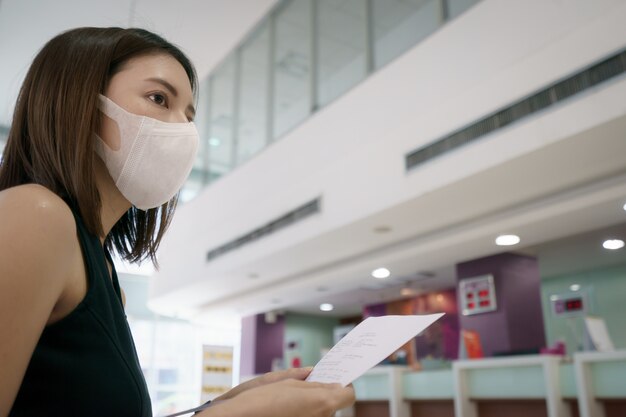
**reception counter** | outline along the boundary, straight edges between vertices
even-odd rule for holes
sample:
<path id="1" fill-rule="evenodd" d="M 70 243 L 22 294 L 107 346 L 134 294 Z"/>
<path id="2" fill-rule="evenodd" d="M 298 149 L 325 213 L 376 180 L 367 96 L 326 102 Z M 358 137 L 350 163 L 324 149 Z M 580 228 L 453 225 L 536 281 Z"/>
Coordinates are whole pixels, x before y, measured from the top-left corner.
<path id="1" fill-rule="evenodd" d="M 574 417 L 626 417 L 626 351 L 607 353 L 578 353 L 569 361 L 557 356 L 540 355 L 457 361 L 452 363 L 451 369 L 414 372 L 405 367 L 383 366 L 372 369 L 354 383 L 357 399 L 355 417 L 412 417 L 423 416 L 436 417 L 453 416 L 460 417 L 519 416 Z"/>

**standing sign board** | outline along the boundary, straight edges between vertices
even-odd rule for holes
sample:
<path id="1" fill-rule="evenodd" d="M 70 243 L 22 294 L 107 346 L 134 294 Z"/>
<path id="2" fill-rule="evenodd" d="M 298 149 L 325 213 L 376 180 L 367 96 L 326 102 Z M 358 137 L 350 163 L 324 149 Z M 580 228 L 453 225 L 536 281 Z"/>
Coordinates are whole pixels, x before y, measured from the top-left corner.
<path id="1" fill-rule="evenodd" d="M 233 348 L 229 346 L 221 346 L 203 345 L 202 391 L 201 400 L 203 403 L 216 398 L 231 389 L 233 378 Z"/>

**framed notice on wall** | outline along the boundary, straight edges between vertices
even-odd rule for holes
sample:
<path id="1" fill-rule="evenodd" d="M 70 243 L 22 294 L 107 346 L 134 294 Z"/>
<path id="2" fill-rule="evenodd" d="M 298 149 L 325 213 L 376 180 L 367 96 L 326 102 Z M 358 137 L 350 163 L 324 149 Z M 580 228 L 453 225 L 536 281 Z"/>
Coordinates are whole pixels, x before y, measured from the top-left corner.
<path id="1" fill-rule="evenodd" d="M 494 311 L 497 309 L 495 288 L 493 275 L 489 275 L 480 276 L 464 279 L 459 282 L 459 303 L 461 307 L 462 314 L 466 316 Z"/>

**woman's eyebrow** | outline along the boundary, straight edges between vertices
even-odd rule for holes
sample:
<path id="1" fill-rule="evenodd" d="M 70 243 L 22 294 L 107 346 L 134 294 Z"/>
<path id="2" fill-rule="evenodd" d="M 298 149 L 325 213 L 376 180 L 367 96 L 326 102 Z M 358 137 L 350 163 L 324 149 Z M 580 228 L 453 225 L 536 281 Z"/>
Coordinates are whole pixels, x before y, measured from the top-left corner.
<path id="1" fill-rule="evenodd" d="M 171 84 L 167 81 L 161 78 L 155 77 L 151 78 L 148 78 L 144 81 L 149 81 L 158 83 L 160 84 L 168 90 L 174 97 L 178 97 L 178 92 L 176 88 Z"/>
<path id="2" fill-rule="evenodd" d="M 148 81 L 155 82 L 162 85 L 164 87 L 175 97 L 178 97 L 178 91 L 172 84 L 165 80 L 161 78 L 157 77 L 151 77 L 153 78 L 148 78 L 144 81 Z M 194 117 L 196 112 L 194 106 L 190 104 L 189 106 L 188 104 L 187 110 L 192 113 L 192 117 L 193 115 Z"/>

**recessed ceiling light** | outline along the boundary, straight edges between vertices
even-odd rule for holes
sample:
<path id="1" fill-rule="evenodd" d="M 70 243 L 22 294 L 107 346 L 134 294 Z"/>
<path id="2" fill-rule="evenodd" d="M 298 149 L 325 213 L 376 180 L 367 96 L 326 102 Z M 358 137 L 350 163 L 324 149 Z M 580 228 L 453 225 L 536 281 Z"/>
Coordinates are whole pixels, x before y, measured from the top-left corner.
<path id="1" fill-rule="evenodd" d="M 626 202 L 623 206 L 623 210 L 626 211 Z"/>
<path id="2" fill-rule="evenodd" d="M 603 247 L 606 249 L 611 250 L 615 250 L 623 248 L 625 244 L 623 240 L 619 239 L 610 239 L 603 242 Z"/>
<path id="3" fill-rule="evenodd" d="M 334 308 L 334 306 L 332 304 L 328 303 L 321 303 L 319 307 L 321 311 L 323 311 L 328 312 L 333 310 Z"/>
<path id="4" fill-rule="evenodd" d="M 496 238 L 495 243 L 499 246 L 510 246 L 518 244 L 520 241 L 520 237 L 516 235 L 501 235 Z"/>
<path id="5" fill-rule="evenodd" d="M 390 271 L 386 268 L 379 268 L 372 271 L 371 275 L 375 278 L 380 279 L 384 279 L 389 277 L 390 275 Z"/>
<path id="6" fill-rule="evenodd" d="M 579 284 L 573 284 L 569 287 L 571 291 L 579 291 L 581 287 Z"/>

